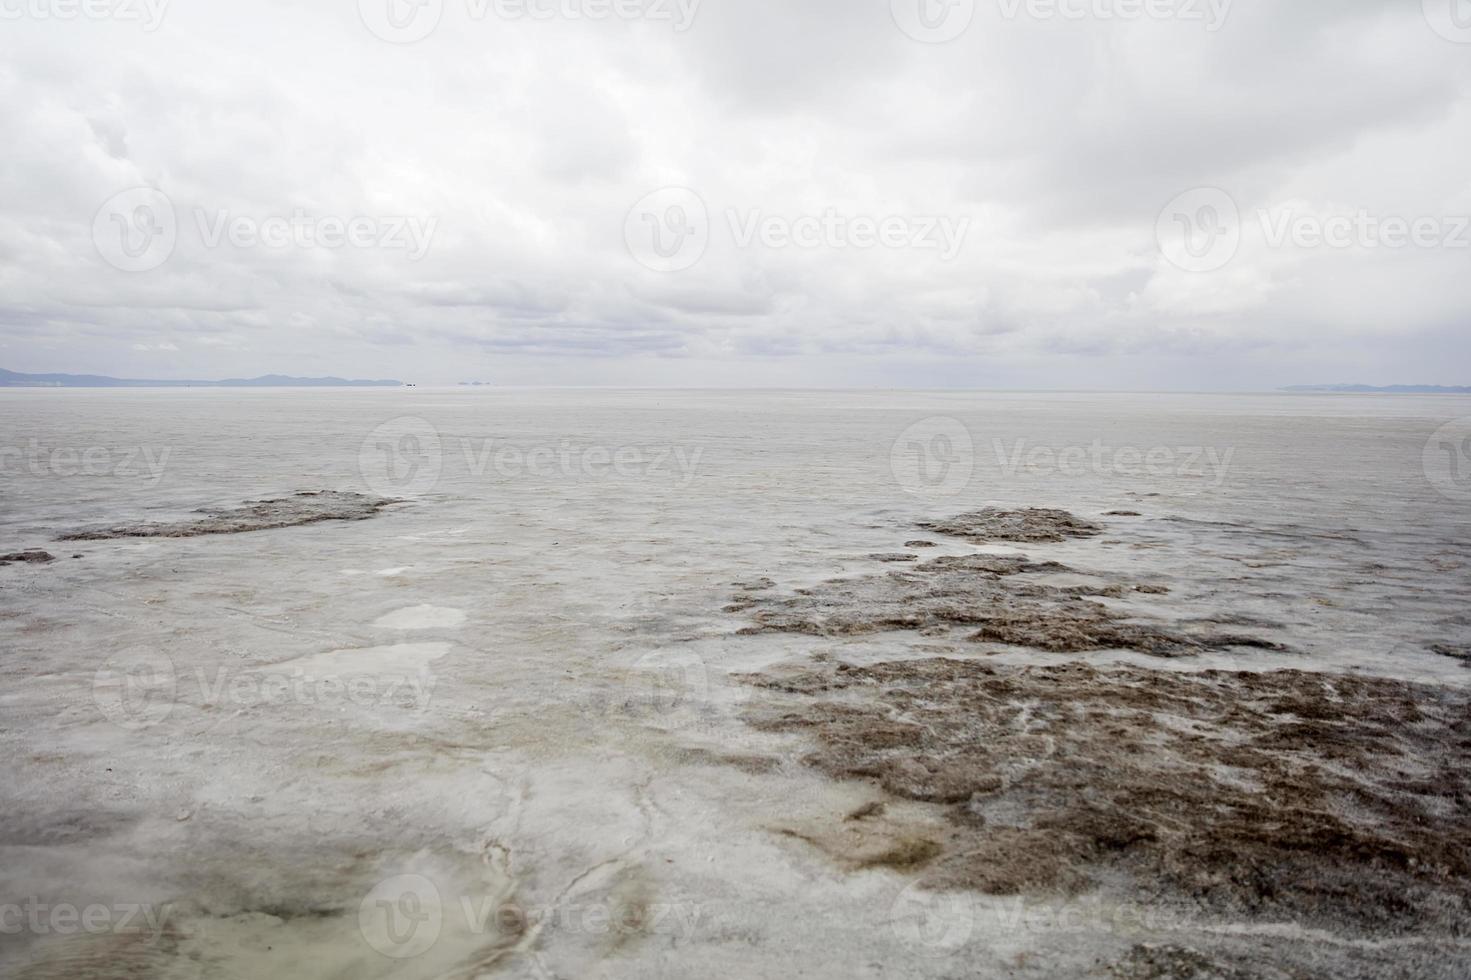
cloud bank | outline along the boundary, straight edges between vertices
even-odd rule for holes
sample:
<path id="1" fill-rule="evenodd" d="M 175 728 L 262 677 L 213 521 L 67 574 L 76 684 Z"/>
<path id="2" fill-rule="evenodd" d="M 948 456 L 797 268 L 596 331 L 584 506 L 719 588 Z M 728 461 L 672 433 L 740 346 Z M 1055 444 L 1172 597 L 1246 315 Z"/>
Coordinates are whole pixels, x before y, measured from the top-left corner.
<path id="1" fill-rule="evenodd" d="M 1471 314 L 1471 18 L 1457 0 L 1353 0 L 1317 5 L 1216 0 L 326 0 L 225 5 L 184 0 L 0 0 L 0 130 L 9 136 L 0 169 L 0 364 L 15 370 L 191 377 L 271 373 L 395 376 L 426 383 L 489 379 L 508 384 L 680 384 L 1239 388 L 1326 381 L 1466 383 Z"/>

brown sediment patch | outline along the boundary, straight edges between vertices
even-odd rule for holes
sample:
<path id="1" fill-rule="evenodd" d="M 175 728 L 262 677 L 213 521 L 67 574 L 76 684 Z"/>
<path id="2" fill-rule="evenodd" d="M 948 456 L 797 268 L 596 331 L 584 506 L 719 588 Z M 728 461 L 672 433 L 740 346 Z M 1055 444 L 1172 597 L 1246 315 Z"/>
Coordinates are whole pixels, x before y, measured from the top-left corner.
<path id="1" fill-rule="evenodd" d="M 0 555 L 0 565 L 6 565 L 14 563 L 39 564 L 49 563 L 55 560 L 54 556 L 42 550 L 29 550 L 7 554 Z"/>
<path id="2" fill-rule="evenodd" d="M 925 802 L 944 816 L 953 833 L 942 840 L 926 826 L 915 836 L 941 846 L 923 854 L 923 885 L 996 894 L 1120 891 L 1137 900 L 1184 902 L 1212 914 L 1384 934 L 1471 935 L 1471 697 L 1464 693 L 1382 679 L 1291 671 L 1172 673 L 1129 667 L 1102 670 L 1081 664 L 1024 668 L 951 658 L 864 665 L 825 662 L 784 667 L 746 678 L 771 697 L 750 707 L 748 721 L 764 731 L 804 733 L 814 745 L 804 761 L 836 779 L 870 779 L 894 799 Z M 830 834 L 838 846 L 870 820 L 838 819 Z M 883 839 L 905 839 L 889 807 Z"/>
<path id="3" fill-rule="evenodd" d="M 1254 980 L 1261 975 L 1254 971 L 1203 954 L 1197 950 L 1167 945 L 1138 944 L 1125 956 L 1110 966 L 1110 976 L 1123 980 L 1176 980 L 1180 978 L 1210 977 L 1214 980 Z"/>
<path id="4" fill-rule="evenodd" d="M 866 556 L 868 560 L 876 561 L 882 563 L 906 563 L 918 561 L 918 556 L 910 553 L 899 553 L 875 553 Z"/>
<path id="5" fill-rule="evenodd" d="M 1279 936 L 1243 935 L 1195 936 L 1192 947 L 1171 943 L 1138 943 L 1109 965 L 1105 975 L 1116 980 L 1382 980 L 1387 977 L 1459 980 L 1471 974 L 1471 952 L 1453 942 L 1340 946 L 1330 942 L 1288 935 Z"/>
<path id="6" fill-rule="evenodd" d="M 701 747 L 691 747 L 677 750 L 673 754 L 675 761 L 684 764 L 696 765 L 729 766 L 751 774 L 764 774 L 776 771 L 781 765 L 781 760 L 775 757 L 748 753 L 735 753 L 721 752 Z"/>
<path id="7" fill-rule="evenodd" d="M 925 837 L 899 834 L 882 835 L 874 833 L 867 828 L 859 829 L 838 825 L 819 835 L 781 828 L 778 833 L 812 845 L 853 870 L 863 870 L 873 868 L 915 869 L 926 864 L 942 852 L 943 848 L 939 842 Z"/>
<path id="8" fill-rule="evenodd" d="M 836 864 L 850 871 L 881 868 L 918 872 L 946 852 L 947 843 L 955 839 L 955 831 L 942 812 L 913 802 L 896 800 L 892 806 L 875 799 L 846 813 L 841 810 L 815 814 L 771 824 L 767 828 L 778 836 L 797 841 L 819 851 Z"/>
<path id="9" fill-rule="evenodd" d="M 223 509 L 202 509 L 197 512 L 205 516 L 191 520 L 168 523 L 136 523 L 100 529 L 74 531 L 60 536 L 60 541 L 91 541 L 124 538 L 180 538 L 219 534 L 230 534 L 298 526 L 327 521 L 358 521 L 375 517 L 382 508 L 401 501 L 351 492 L 331 491 L 298 492 L 288 497 L 249 502 L 238 507 Z"/>
<path id="10" fill-rule="evenodd" d="M 1430 646 L 1431 651 L 1438 655 L 1459 660 L 1463 666 L 1471 668 L 1471 644 L 1457 644 L 1440 643 Z"/>
<path id="11" fill-rule="evenodd" d="M 1284 648 L 1260 637 L 1221 631 L 1208 625 L 1176 628 L 1123 615 L 1094 600 L 1104 596 L 1120 597 L 1136 587 L 1122 582 L 1093 585 L 1052 585 L 1031 578 L 1033 574 L 1073 572 L 1057 562 L 1035 562 L 1024 556 L 968 555 L 942 557 L 884 574 L 832 580 L 785 595 L 749 591 L 738 594 L 725 611 L 750 615 L 755 622 L 740 633 L 786 632 L 820 636 L 860 635 L 893 630 L 913 630 L 929 636 L 955 632 L 972 641 L 1025 646 L 1057 653 L 1128 648 L 1156 656 L 1172 657 L 1237 647 Z"/>
<path id="12" fill-rule="evenodd" d="M 979 511 L 942 520 L 919 522 L 918 527 L 931 532 L 963 538 L 974 543 L 998 542 L 1047 543 L 1061 542 L 1069 538 L 1085 538 L 1100 534 L 1103 529 L 1097 525 L 1081 520 L 1065 510 L 1036 508 L 1013 510 L 987 508 Z"/>
<path id="13" fill-rule="evenodd" d="M 1113 511 L 1105 512 L 1104 516 L 1123 517 L 1139 517 L 1143 516 L 1140 512 L 1128 510 L 1117 510 Z"/>

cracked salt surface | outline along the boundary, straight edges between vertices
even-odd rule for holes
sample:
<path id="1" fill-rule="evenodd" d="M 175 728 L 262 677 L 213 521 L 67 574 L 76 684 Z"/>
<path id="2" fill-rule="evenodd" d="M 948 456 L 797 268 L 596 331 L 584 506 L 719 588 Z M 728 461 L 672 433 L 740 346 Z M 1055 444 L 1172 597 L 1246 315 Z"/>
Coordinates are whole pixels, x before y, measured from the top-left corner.
<path id="1" fill-rule="evenodd" d="M 162 481 L 0 474 L 0 553 L 52 550 L 57 561 L 0 566 L 1 669 L 0 904 L 154 909 L 162 927 L 135 931 L 27 928 L 0 936 L 0 972 L 8 976 L 526 976 L 593 977 L 1187 976 L 1238 963 L 1240 975 L 1465 977 L 1465 940 L 1407 932 L 1391 937 L 1252 920 L 1116 889 L 1007 895 L 926 890 L 922 852 L 898 846 L 916 826 L 949 826 L 927 803 L 891 799 L 866 779 L 836 780 L 808 764 L 810 735 L 748 725 L 759 691 L 735 676 L 794 665 L 967 658 L 992 666 L 1082 663 L 1189 676 L 1205 670 L 1352 673 L 1465 689 L 1471 670 L 1431 648 L 1465 646 L 1471 554 L 1464 507 L 1439 498 L 1417 469 L 1423 442 L 1446 418 L 1471 414 L 1467 399 L 916 394 L 419 391 L 408 392 L 0 391 L 2 431 L 49 445 L 75 445 L 77 418 L 113 447 L 173 446 Z M 837 577 L 914 571 L 868 560 L 923 539 L 919 562 L 972 555 L 1021 556 L 1078 570 L 1039 583 L 1061 589 L 1124 579 L 1170 589 L 1089 600 L 1175 626 L 1224 618 L 1287 649 L 1215 649 L 1168 660 L 1124 649 L 1062 654 L 899 630 L 860 635 L 736 634 L 751 618 L 725 609 L 753 582 L 782 597 Z M 319 489 L 367 492 L 358 453 L 374 426 L 401 415 L 515 446 L 701 446 L 695 477 L 473 474 L 450 443 L 438 485 L 365 519 L 195 537 L 85 541 L 56 550 L 55 538 L 76 528 L 187 521 L 193 511 Z M 1236 449 L 1226 480 L 1004 472 L 986 449 L 992 434 L 1037 445 L 1213 446 Z M 977 437 L 970 493 L 937 499 L 905 493 L 888 469 L 892 439 L 918 418 L 958 417 Z M 984 506 L 1063 508 L 1104 530 L 1080 541 L 978 545 L 916 529 Z M 986 805 L 999 825 L 1026 825 L 1027 800 L 1003 794 Z M 1210 769 L 1240 793 L 1254 785 L 1246 770 Z M 98 671 L 117 662 L 152 665 L 133 678 Z"/>

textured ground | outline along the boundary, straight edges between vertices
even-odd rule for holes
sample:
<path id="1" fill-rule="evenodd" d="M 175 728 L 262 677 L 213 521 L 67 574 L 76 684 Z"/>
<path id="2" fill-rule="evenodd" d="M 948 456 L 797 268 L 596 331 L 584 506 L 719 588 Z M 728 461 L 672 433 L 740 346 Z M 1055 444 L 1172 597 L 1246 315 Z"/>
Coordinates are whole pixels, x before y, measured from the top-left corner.
<path id="1" fill-rule="evenodd" d="M 97 929 L 63 917 L 0 933 L 0 974 L 6 977 L 423 980 L 457 977 L 886 980 L 898 978 L 1448 978 L 1471 976 L 1460 857 L 1471 525 L 1419 472 L 1426 438 L 1465 406 L 1434 398 L 408 390 L 321 392 L 0 390 L 0 428 L 23 460 L 0 468 L 0 556 L 45 550 L 56 560 L 0 564 L 0 917 L 35 906 L 100 912 Z M 1067 474 L 1001 462 L 992 441 L 1033 446 L 1214 446 L 1230 470 Z M 955 417 L 973 434 L 973 479 L 952 497 L 899 484 L 890 452 L 907 427 L 928 416 Z M 565 448 L 655 459 L 681 446 L 698 470 L 506 472 L 486 463 L 504 449 L 559 457 Z M 438 430 L 442 456 L 385 482 L 378 426 L 409 416 Z M 297 518 L 364 511 L 291 496 L 314 489 L 400 499 L 370 520 Z M 134 529 L 150 534 L 56 543 L 75 529 Z M 89 473 L 49 463 L 104 455 L 119 465 Z"/>
<path id="2" fill-rule="evenodd" d="M 185 521 L 125 524 L 106 528 L 72 531 L 58 536 L 60 541 L 101 541 L 120 538 L 180 538 L 219 534 L 231 534 L 299 526 L 326 521 L 370 519 L 395 500 L 351 492 L 327 491 L 302 491 L 289 497 L 249 502 L 233 508 L 199 511 L 203 516 Z"/>

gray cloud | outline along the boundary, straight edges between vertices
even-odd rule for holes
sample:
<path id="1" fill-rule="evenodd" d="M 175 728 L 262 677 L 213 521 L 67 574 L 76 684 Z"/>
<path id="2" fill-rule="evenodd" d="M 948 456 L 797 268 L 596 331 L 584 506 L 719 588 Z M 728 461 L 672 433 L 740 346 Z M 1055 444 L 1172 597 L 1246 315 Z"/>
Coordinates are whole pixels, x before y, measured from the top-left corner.
<path id="1" fill-rule="evenodd" d="M 979 0 L 971 28 L 948 44 L 920 44 L 898 29 L 887 0 L 703 0 L 687 32 L 661 21 L 473 19 L 466 0 L 448 0 L 440 28 L 416 44 L 386 44 L 365 27 L 354 0 L 224 5 L 173 1 L 154 32 L 124 21 L 12 19 L 0 31 L 0 128 L 9 138 L 0 170 L 0 363 L 12 369 L 184 377 L 315 370 L 436 382 L 489 377 L 508 383 L 727 383 L 1246 386 L 1340 380 L 1464 383 L 1470 248 L 1273 245 L 1273 220 L 1355 214 L 1449 221 L 1470 213 L 1471 47 L 1438 35 L 1414 3 L 1362 0 L 1324 5 L 1234 2 L 1218 31 L 1189 21 L 1005 18 L 1002 0 Z M 1220 268 L 1192 272 L 1167 262 L 1156 235 L 1162 208 L 1196 186 L 1227 190 L 1241 213 L 1241 247 Z M 163 191 L 174 213 L 176 240 L 164 262 L 126 272 L 97 245 L 94 218 L 114 195 L 140 186 Z M 671 272 L 641 265 L 629 233 L 675 238 L 667 201 L 629 217 L 635 203 L 666 186 L 693 189 L 709 223 L 699 260 Z M 970 221 L 954 259 L 922 246 L 924 222 L 940 217 Z M 894 246 L 863 244 L 863 222 L 903 221 Z M 131 211 L 99 218 L 104 236 L 128 234 Z M 330 242 L 357 221 L 358 244 Z"/>

